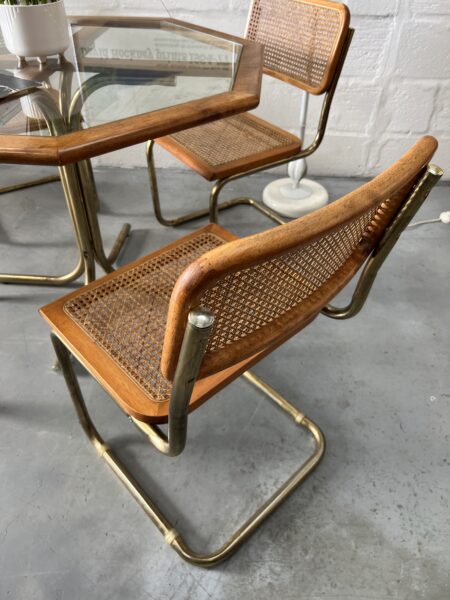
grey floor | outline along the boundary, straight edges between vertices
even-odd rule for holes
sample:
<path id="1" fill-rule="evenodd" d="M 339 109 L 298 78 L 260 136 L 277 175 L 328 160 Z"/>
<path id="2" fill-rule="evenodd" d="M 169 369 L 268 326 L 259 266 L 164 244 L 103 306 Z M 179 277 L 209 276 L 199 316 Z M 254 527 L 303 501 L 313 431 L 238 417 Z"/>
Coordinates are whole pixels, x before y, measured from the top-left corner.
<path id="1" fill-rule="evenodd" d="M 438 223 L 407 231 L 384 267 L 363 314 L 349 322 L 334 322 L 322 317 L 255 369 L 322 426 L 328 441 L 327 455 L 318 470 L 263 526 L 234 557 L 211 572 L 183 564 L 87 442 L 77 422 L 61 376 L 51 371 L 52 353 L 46 326 L 37 314 L 38 307 L 63 294 L 62 290 L 0 285 L 0 432 L 0 599 L 23 600 L 204 600 L 266 599 L 301 600 L 450 600 L 450 424 L 449 327 L 450 227 Z M 82 381 L 88 402 L 103 433 L 197 549 L 214 548 L 299 464 L 310 450 L 310 441 L 245 382 L 238 382 L 191 417 L 187 450 L 178 460 L 159 457 L 100 388 L 84 375 Z M 37 271 L 43 263 L 53 273 L 69 272 L 76 260 L 59 184 L 0 197 L 1 271 Z M 102 171 L 96 174 L 102 202 L 102 227 L 108 248 L 124 219 L 133 224 L 133 234 L 119 262 L 125 263 L 182 235 L 193 227 L 170 231 L 157 225 L 150 209 L 145 171 Z M 197 177 L 166 171 L 161 191 L 171 214 L 206 202 L 207 187 Z M 241 235 L 267 226 L 266 220 L 244 207 L 224 216 L 223 224 Z M 450 187 L 436 189 L 419 215 L 429 219 L 450 208 Z M 1 185 L 35 174 L 32 169 L 5 167 L 0 169 Z M 334 198 L 355 187 L 359 181 L 326 180 Z M 262 175 L 239 185 L 257 195 L 268 178 Z"/>

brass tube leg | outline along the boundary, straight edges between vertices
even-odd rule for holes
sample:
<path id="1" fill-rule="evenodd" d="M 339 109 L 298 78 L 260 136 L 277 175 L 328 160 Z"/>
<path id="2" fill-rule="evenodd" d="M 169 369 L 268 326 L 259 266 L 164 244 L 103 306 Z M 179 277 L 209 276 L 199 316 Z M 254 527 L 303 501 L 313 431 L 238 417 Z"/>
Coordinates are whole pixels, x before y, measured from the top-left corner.
<path id="1" fill-rule="evenodd" d="M 80 204 L 77 196 L 80 192 L 74 172 L 75 167 L 71 164 L 64 167 L 60 167 L 59 171 L 69 213 L 74 228 L 76 240 L 80 253 L 80 257 L 76 266 L 72 271 L 65 275 L 60 276 L 46 275 L 12 274 L 0 274 L 0 282 L 4 283 L 23 284 L 42 285 L 63 286 L 79 278 L 85 272 L 87 281 L 91 281 L 95 279 L 95 266 L 93 260 L 93 256 L 89 249 L 90 247 L 88 227 L 85 216 L 80 211 Z"/>
<path id="2" fill-rule="evenodd" d="M 59 181 L 60 179 L 59 175 L 52 175 L 49 176 L 12 185 L 0 188 L 0 195 L 10 193 L 24 189 L 35 187 L 49 183 Z"/>
<path id="3" fill-rule="evenodd" d="M 84 272 L 87 283 L 95 279 L 95 251 L 87 217 L 83 203 L 82 184 L 79 179 L 76 165 L 70 164 L 58 168 L 69 212 L 75 232 L 76 240 L 80 254 L 80 259 L 78 264 L 72 272 L 63 276 L 31 275 L 16 275 L 6 274 L 0 275 L 0 281 L 7 283 L 16 283 L 58 285 L 62 285 L 76 279 Z M 34 100 L 41 110 L 51 135 L 60 135 L 67 132 L 62 116 L 52 99 L 44 93 L 35 92 Z"/>
<path id="4" fill-rule="evenodd" d="M 23 274 L 0 274 L 0 283 L 13 284 L 44 285 L 48 285 L 57 287 L 66 285 L 78 279 L 83 274 L 84 270 L 83 260 L 80 258 L 75 268 L 70 272 L 62 276 Z"/>
<path id="5" fill-rule="evenodd" d="M 77 163 L 81 181 L 83 186 L 83 190 L 86 195 L 94 205 L 96 210 L 98 211 L 100 207 L 100 202 L 95 181 L 91 160 L 88 159 Z"/>
<path id="6" fill-rule="evenodd" d="M 76 280 L 85 272 L 85 283 L 95 280 L 95 261 L 96 259 L 106 272 L 114 271 L 113 264 L 117 259 L 128 236 L 131 228 L 128 223 L 123 226 L 113 246 L 109 256 L 105 255 L 97 217 L 98 197 L 89 160 L 83 162 L 75 165 L 71 164 L 58 168 L 61 175 L 40 180 L 40 183 L 61 180 L 80 255 L 78 263 L 72 271 L 63 276 L 0 273 L 0 283 L 23 284 L 62 286 Z M 25 187 L 31 187 L 32 183 L 28 182 L 27 184 L 14 186 L 14 191 Z M 3 193 L 7 192 L 9 188 L 4 188 Z M 33 185 L 39 185 L 36 181 Z"/>
<path id="7" fill-rule="evenodd" d="M 76 164 L 69 164 L 59 168 L 60 177 L 63 187 L 69 212 L 75 232 L 76 240 L 80 254 L 80 258 L 76 268 L 66 275 L 61 276 L 10 274 L 0 274 L 0 282 L 9 283 L 64 285 L 78 278 L 84 271 L 85 277 L 85 282 L 89 283 L 95 279 L 95 266 L 96 260 L 107 273 L 113 271 L 113 263 L 117 258 L 130 230 L 130 224 L 124 224 L 108 258 L 105 254 L 97 216 L 98 204 L 98 197 L 90 161 L 86 160 Z M 45 94 L 34 93 L 35 101 L 42 112 L 48 128 L 52 135 L 61 135 L 67 133 L 66 119 L 72 116 L 66 109 L 67 100 L 70 96 L 71 84 L 71 73 L 62 81 L 61 109 Z M 4 188 L 3 193 L 58 179 L 53 177 L 8 188 Z"/>
<path id="8" fill-rule="evenodd" d="M 238 198 L 218 204 L 218 198 L 221 190 L 229 181 L 237 179 L 237 176 L 217 182 L 213 188 L 210 195 L 210 208 L 191 212 L 183 216 L 172 219 L 165 218 L 162 213 L 160 199 L 156 170 L 154 156 L 154 150 L 155 142 L 151 139 L 147 145 L 147 161 L 150 187 L 151 195 L 155 216 L 159 223 L 165 226 L 175 227 L 195 220 L 209 216 L 211 222 L 218 223 L 219 217 L 219 212 L 240 205 L 244 205 L 251 206 L 279 224 L 284 224 L 286 221 L 268 207 L 253 199 L 249 198 Z M 244 177 L 248 173 L 244 173 L 238 177 Z"/>
<path id="9" fill-rule="evenodd" d="M 315 450 L 307 460 L 295 472 L 231 537 L 219 550 L 210 554 L 199 554 L 190 549 L 179 533 L 166 517 L 162 511 L 152 500 L 104 441 L 93 424 L 88 412 L 75 374 L 70 359 L 70 353 L 56 335 L 52 334 L 52 339 L 56 353 L 81 425 L 85 433 L 98 452 L 144 510 L 162 534 L 167 542 L 183 559 L 192 564 L 203 567 L 212 567 L 230 557 L 249 537 L 301 483 L 318 465 L 325 451 L 325 441 L 322 432 L 317 426 L 274 390 L 255 375 L 249 372 L 245 374 L 246 379 L 263 392 L 294 420 L 295 424 L 305 428 L 312 436 L 315 442 Z"/>
<path id="10" fill-rule="evenodd" d="M 209 202 L 210 210 L 209 219 L 211 223 L 218 223 L 219 217 L 218 200 L 220 192 L 224 184 L 222 181 L 218 181 L 213 187 L 210 194 L 210 198 Z"/>
<path id="11" fill-rule="evenodd" d="M 325 439 L 319 427 L 299 411 L 276 391 L 251 372 L 247 372 L 243 375 L 249 382 L 263 392 L 294 420 L 296 424 L 305 428 L 312 436 L 315 442 L 315 449 L 311 456 L 294 473 L 244 524 L 218 551 L 209 555 L 202 555 L 192 552 L 178 534 L 172 545 L 179 555 L 189 563 L 204 567 L 211 567 L 216 565 L 230 557 L 250 536 L 307 477 L 318 465 L 323 457 L 325 450 Z"/>
<path id="12" fill-rule="evenodd" d="M 98 196 L 93 175 L 91 166 L 89 161 L 84 161 L 77 164 L 77 172 L 82 192 L 82 196 L 87 218 L 92 241 L 95 258 L 107 274 L 114 271 L 113 263 L 116 261 L 129 234 L 132 226 L 126 222 L 122 227 L 109 256 L 105 254 L 102 237 L 100 230 L 97 213 L 99 204 Z"/>
<path id="13" fill-rule="evenodd" d="M 114 271 L 113 264 L 117 259 L 131 229 L 131 225 L 127 223 L 123 225 L 119 234 L 114 243 L 111 251 L 108 257 L 105 253 L 103 242 L 97 215 L 99 208 L 99 200 L 91 163 L 88 159 L 77 164 L 77 169 L 83 196 L 84 207 L 88 221 L 94 251 L 95 259 L 107 274 Z M 109 75 L 99 74 L 84 82 L 72 96 L 68 110 L 69 127 L 73 132 L 81 127 L 81 112 L 83 104 L 90 95 L 112 81 Z"/>
<path id="14" fill-rule="evenodd" d="M 242 205 L 251 206 L 278 224 L 282 225 L 286 223 L 287 221 L 281 217 L 274 211 L 260 202 L 254 199 L 246 197 L 239 197 L 219 204 L 218 199 L 223 187 L 232 179 L 225 179 L 216 183 L 211 192 L 210 199 L 210 223 L 219 223 L 219 212 L 225 210 Z"/>
<path id="15" fill-rule="evenodd" d="M 84 266 L 85 280 L 86 284 L 95 280 L 95 255 L 93 243 L 88 220 L 84 209 L 82 189 L 81 183 L 78 176 L 77 166 L 70 164 L 60 168 L 60 174 L 70 214 L 75 231 L 77 243 L 81 254 Z"/>
<path id="16" fill-rule="evenodd" d="M 148 171 L 151 195 L 155 216 L 159 223 L 165 226 L 173 227 L 187 223 L 200 218 L 207 217 L 209 213 L 209 209 L 205 209 L 192 212 L 184 216 L 172 219 L 168 219 L 163 216 L 161 208 L 159 191 L 155 165 L 154 156 L 154 141 L 150 140 L 147 144 L 147 159 Z"/>

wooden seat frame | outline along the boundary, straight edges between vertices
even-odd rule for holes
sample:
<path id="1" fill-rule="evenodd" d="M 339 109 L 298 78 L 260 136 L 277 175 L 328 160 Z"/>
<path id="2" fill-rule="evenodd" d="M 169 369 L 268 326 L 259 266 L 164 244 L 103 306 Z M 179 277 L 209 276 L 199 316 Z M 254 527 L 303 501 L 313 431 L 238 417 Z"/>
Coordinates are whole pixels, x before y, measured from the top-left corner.
<path id="1" fill-rule="evenodd" d="M 185 560 L 192 564 L 204 567 L 214 566 L 234 553 L 257 528 L 319 464 L 325 449 L 325 439 L 318 426 L 261 379 L 248 370 L 253 365 L 295 333 L 294 328 L 282 339 L 273 339 L 266 350 L 242 361 L 228 378 L 224 385 L 241 375 L 250 383 L 263 392 L 299 426 L 306 429 L 315 440 L 315 448 L 312 454 L 295 472 L 231 537 L 218 551 L 208 554 L 200 554 L 190 549 L 180 534 L 99 434 L 88 413 L 71 361 L 72 354 L 94 375 L 95 369 L 90 368 L 65 337 L 63 316 L 56 320 L 53 315 L 60 311 L 62 299 L 41 310 L 53 329 L 52 341 L 82 427 L 99 454 L 107 463 L 138 502 L 163 535 L 165 540 Z M 348 318 L 357 314 L 365 302 L 378 270 L 402 233 L 443 174 L 439 167 L 428 165 L 411 182 L 411 171 L 407 167 L 409 158 L 413 157 L 417 170 L 424 156 L 431 156 L 436 146 L 433 138 L 424 138 L 402 161 L 398 170 L 391 169 L 388 174 L 379 180 L 378 188 L 369 187 L 365 193 L 365 207 L 379 201 L 379 192 L 387 198 L 397 190 L 405 199 L 385 230 L 374 230 L 378 241 L 369 254 L 361 277 L 350 305 L 344 309 L 324 308 L 323 313 L 334 318 Z M 158 450 L 169 457 L 182 453 L 186 442 L 188 414 L 193 389 L 202 373 L 209 341 L 213 331 L 214 317 L 203 308 L 191 309 L 182 336 L 181 348 L 167 356 L 166 366 L 163 350 L 162 371 L 174 384 L 167 412 L 168 430 L 167 435 L 151 420 L 130 415 L 132 420 Z M 179 299 L 180 289 L 193 290 L 182 275 L 172 293 L 171 307 L 184 311 Z M 312 238 L 320 220 L 314 214 L 302 227 L 304 239 Z M 335 217 L 340 212 L 331 206 L 326 209 L 329 223 L 326 227 L 337 227 Z M 353 195 L 342 206 L 356 208 L 357 196 Z M 103 377 L 98 378 L 109 392 L 113 393 L 113 387 Z M 352 277 L 353 267 L 339 275 L 346 280 Z M 215 271 L 213 259 L 209 258 L 206 263 Z M 169 328 L 165 331 L 170 341 L 174 335 Z M 170 363 L 174 364 L 175 372 L 172 377 Z M 197 277 L 199 271 L 194 268 L 191 274 Z M 227 255 L 233 261 L 234 253 L 229 251 Z M 279 231 L 277 227 L 263 235 Z M 340 287 L 334 283 L 336 294 Z M 392 182 L 398 174 L 398 183 Z M 418 157 L 413 156 L 418 147 Z M 114 273 L 103 279 L 113 278 Z M 277 236 L 269 235 L 272 241 Z M 225 359 L 224 370 L 228 366 Z"/>
<path id="2" fill-rule="evenodd" d="M 194 211 L 182 216 L 171 219 L 166 218 L 162 212 L 154 155 L 154 145 L 160 143 L 164 148 L 166 144 L 162 142 L 167 138 L 151 140 L 147 143 L 147 162 L 151 195 L 155 216 L 161 225 L 174 227 L 208 216 L 211 223 L 219 223 L 219 212 L 241 205 L 251 206 L 278 224 L 283 224 L 287 221 L 273 210 L 262 203 L 250 197 L 240 197 L 219 203 L 219 196 L 224 187 L 229 183 L 245 177 L 295 161 L 309 157 L 318 149 L 324 138 L 333 99 L 354 33 L 353 28 L 348 28 L 347 33 L 340 48 L 336 48 L 337 56 L 334 72 L 325 90 L 312 90 L 302 83 L 281 75 L 272 69 L 265 68 L 264 72 L 268 75 L 285 81 L 307 91 L 317 94 L 325 93 L 316 134 L 311 144 L 306 148 L 286 158 L 275 160 L 268 158 L 264 164 L 255 168 L 247 169 L 242 165 L 236 167 L 236 172 L 226 177 L 217 180 L 210 193 L 208 209 Z M 332 6 L 332 3 L 325 0 L 311 0 L 312 4 L 316 3 L 324 5 Z M 171 151 L 169 142 L 166 149 Z M 347 20 L 350 15 L 347 11 Z M 179 154 L 174 152 L 175 157 Z M 251 15 L 253 5 L 250 10 Z"/>

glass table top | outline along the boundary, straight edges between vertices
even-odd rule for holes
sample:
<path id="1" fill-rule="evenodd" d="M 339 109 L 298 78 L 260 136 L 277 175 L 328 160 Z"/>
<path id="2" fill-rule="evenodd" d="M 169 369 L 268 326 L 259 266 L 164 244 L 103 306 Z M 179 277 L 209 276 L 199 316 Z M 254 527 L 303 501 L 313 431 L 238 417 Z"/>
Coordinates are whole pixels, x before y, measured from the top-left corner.
<path id="1" fill-rule="evenodd" d="M 242 50 L 241 43 L 169 20 L 148 19 L 132 26 L 127 23 L 108 25 L 71 25 L 71 44 L 61 61 L 54 56 L 41 66 L 36 59 L 30 59 L 22 68 L 18 68 L 16 58 L 9 54 L 0 35 L 0 134 L 43 136 L 49 135 L 49 120 L 55 124 L 53 135 L 92 127 L 182 104 L 232 90 Z"/>

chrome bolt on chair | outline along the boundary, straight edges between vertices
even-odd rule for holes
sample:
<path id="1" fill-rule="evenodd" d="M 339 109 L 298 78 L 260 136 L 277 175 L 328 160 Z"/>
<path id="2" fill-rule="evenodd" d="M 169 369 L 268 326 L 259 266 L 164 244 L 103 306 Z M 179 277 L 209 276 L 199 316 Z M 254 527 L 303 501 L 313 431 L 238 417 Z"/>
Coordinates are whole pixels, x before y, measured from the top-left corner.
<path id="1" fill-rule="evenodd" d="M 317 425 L 249 369 L 313 321 L 321 312 L 334 317 L 355 315 L 365 301 L 376 272 L 400 235 L 442 175 L 438 167 L 429 165 L 437 146 L 435 138 L 425 136 L 393 166 L 371 181 L 337 201 L 311 214 L 255 235 L 240 239 L 216 224 L 211 224 L 42 308 L 41 313 L 51 327 L 53 344 L 82 427 L 97 451 L 135 498 L 172 547 L 184 559 L 198 566 L 212 566 L 229 557 L 317 466 L 325 451 L 324 437 Z M 112 397 L 159 452 L 171 457 L 182 453 L 187 440 L 188 416 L 241 375 L 262 392 L 298 426 L 307 430 L 315 441 L 315 451 L 293 474 L 244 524 L 219 551 L 204 555 L 191 550 L 178 531 L 99 434 L 88 413 L 71 360 L 72 354 Z M 328 304 L 364 265 L 351 307 L 340 311 Z M 168 426 L 167 434 L 159 427 L 166 422 Z"/>
<path id="2" fill-rule="evenodd" d="M 350 14 L 346 5 L 326 0 L 252 0 L 245 38 L 264 44 L 264 73 L 314 95 L 325 95 L 316 135 L 308 148 L 303 148 L 303 141 L 298 137 L 250 113 L 241 114 L 147 142 L 147 156 L 150 184 L 155 216 L 162 225 L 175 226 L 209 215 L 210 221 L 217 224 L 219 211 L 239 205 L 250 205 L 281 225 L 286 221 L 275 212 L 255 199 L 241 197 L 218 204 L 218 198 L 225 185 L 242 177 L 308 157 L 316 151 L 323 140 L 334 95 L 354 31 L 349 28 Z M 211 192 L 209 209 L 196 211 L 172 220 L 165 218 L 162 213 L 155 167 L 154 152 L 155 143 L 164 148 L 207 180 L 216 182 Z"/>

